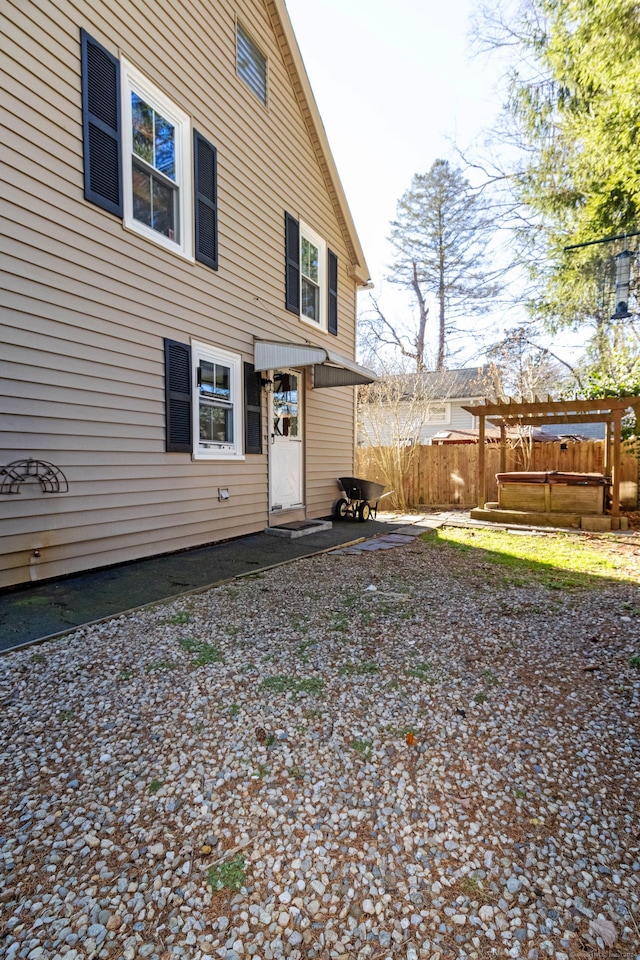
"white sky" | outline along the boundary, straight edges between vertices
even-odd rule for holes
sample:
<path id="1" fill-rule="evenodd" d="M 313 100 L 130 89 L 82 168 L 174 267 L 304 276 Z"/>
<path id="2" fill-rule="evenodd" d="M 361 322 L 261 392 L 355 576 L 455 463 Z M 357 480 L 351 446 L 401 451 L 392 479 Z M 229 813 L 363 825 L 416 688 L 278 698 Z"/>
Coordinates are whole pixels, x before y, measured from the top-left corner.
<path id="1" fill-rule="evenodd" d="M 413 174 L 427 172 L 437 157 L 455 160 L 452 141 L 465 149 L 490 123 L 502 101 L 493 88 L 498 74 L 483 60 L 469 58 L 467 33 L 474 0 L 313 0 L 286 0 L 289 13 L 377 293 L 381 294 L 381 285 L 390 256 L 386 240 L 399 197 L 409 186 Z M 385 298 L 393 295 L 386 287 Z"/>

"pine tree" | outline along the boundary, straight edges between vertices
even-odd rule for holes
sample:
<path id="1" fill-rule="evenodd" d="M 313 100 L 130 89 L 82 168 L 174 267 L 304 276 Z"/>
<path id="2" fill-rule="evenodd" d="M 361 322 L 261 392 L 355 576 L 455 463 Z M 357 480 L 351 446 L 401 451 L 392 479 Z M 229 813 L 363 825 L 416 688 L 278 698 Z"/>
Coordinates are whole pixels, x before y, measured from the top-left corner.
<path id="1" fill-rule="evenodd" d="M 439 371 L 445 367 L 449 339 L 457 328 L 459 317 L 488 312 L 498 291 L 496 280 L 498 274 L 487 265 L 487 247 L 494 231 L 490 210 L 482 195 L 473 189 L 460 170 L 450 165 L 448 161 L 438 159 L 426 174 L 416 174 L 398 203 L 396 220 L 392 222 L 390 239 L 396 254 L 389 275 L 389 281 L 414 293 L 418 307 L 419 319 L 412 341 L 417 371 L 424 369 L 426 332 L 430 299 L 434 298 L 437 311 L 437 351 L 435 367 Z"/>

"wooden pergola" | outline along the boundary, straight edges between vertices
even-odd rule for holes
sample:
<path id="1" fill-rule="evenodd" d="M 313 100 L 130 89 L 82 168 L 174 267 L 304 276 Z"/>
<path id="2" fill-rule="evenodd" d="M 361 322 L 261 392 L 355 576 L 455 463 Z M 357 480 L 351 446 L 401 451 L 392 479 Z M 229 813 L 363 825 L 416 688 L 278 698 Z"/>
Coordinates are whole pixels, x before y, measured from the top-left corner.
<path id="1" fill-rule="evenodd" d="M 549 398 L 545 401 L 519 402 L 512 400 L 503 400 L 493 403 L 486 401 L 480 405 L 469 405 L 462 408 L 479 418 L 478 474 L 479 508 L 484 508 L 486 501 L 485 451 L 485 424 L 487 420 L 500 428 L 500 471 L 504 472 L 506 468 L 506 428 L 524 426 L 538 427 L 551 424 L 571 424 L 605 422 L 604 472 L 612 478 L 612 498 L 610 516 L 617 519 L 620 514 L 621 421 L 626 410 L 633 407 L 637 419 L 640 415 L 640 396 L 629 396 L 618 398 L 603 398 L 592 400 L 572 400 L 554 401 Z"/>

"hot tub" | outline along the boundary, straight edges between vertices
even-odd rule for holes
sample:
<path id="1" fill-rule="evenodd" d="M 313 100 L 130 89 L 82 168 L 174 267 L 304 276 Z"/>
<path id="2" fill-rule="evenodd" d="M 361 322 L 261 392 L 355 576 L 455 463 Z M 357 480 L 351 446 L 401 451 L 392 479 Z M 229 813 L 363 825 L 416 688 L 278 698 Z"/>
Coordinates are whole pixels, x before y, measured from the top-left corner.
<path id="1" fill-rule="evenodd" d="M 544 513 L 556 513 L 588 515 L 597 515 L 605 513 L 607 488 L 611 482 L 609 478 L 601 474 L 551 471 L 539 472 L 521 472 L 498 473 L 496 477 L 498 484 L 498 508 L 504 510 Z"/>

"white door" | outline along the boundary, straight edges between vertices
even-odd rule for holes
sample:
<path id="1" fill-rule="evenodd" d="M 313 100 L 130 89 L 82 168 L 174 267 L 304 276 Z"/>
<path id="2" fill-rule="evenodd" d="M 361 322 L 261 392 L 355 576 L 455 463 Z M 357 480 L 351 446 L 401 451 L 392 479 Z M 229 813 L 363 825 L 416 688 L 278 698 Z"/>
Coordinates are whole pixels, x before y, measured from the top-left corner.
<path id="1" fill-rule="evenodd" d="M 273 371 L 273 390 L 270 396 L 270 504 L 271 510 L 280 510 L 302 505 L 302 446 L 301 374 L 293 371 Z"/>

